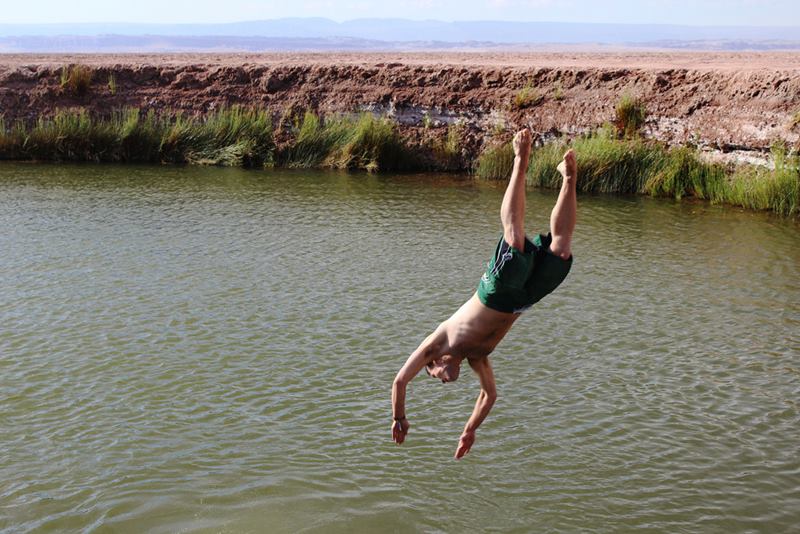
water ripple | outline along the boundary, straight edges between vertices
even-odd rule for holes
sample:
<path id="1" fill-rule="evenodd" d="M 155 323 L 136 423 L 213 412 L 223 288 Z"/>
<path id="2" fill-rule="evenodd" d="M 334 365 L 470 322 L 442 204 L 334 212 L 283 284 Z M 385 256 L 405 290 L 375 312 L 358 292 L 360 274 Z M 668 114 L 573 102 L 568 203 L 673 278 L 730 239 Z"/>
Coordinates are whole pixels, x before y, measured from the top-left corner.
<path id="1" fill-rule="evenodd" d="M 6 165 L 0 167 L 0 221 L 9 231 L 0 236 L 0 426 L 0 531 L 25 531 L 404 532 L 507 531 L 529 532 L 710 531 L 791 531 L 799 523 L 800 429 L 800 241 L 797 224 L 764 215 L 645 199 L 582 197 L 573 272 L 562 287 L 523 317 L 493 355 L 500 397 L 469 456 L 462 463 L 450 460 L 477 393 L 476 380 L 468 376 L 448 386 L 421 378 L 409 387 L 408 411 L 413 427 L 407 443 L 398 448 L 389 441 L 389 384 L 398 367 L 426 334 L 471 294 L 499 231 L 498 211 L 503 186 L 435 176 L 382 177 L 211 169 Z M 544 228 L 554 199 L 552 193 L 529 192 L 530 228 Z"/>

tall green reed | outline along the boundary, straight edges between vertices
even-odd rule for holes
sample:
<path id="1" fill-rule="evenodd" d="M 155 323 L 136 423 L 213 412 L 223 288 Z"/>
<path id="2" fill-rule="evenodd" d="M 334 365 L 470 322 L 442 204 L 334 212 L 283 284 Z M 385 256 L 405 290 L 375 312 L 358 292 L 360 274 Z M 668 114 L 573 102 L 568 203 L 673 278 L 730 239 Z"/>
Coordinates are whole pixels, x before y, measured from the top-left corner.
<path id="1" fill-rule="evenodd" d="M 509 179 L 513 170 L 514 150 L 511 142 L 507 142 L 499 145 L 491 145 L 485 149 L 478 159 L 475 166 L 475 173 L 478 178 L 490 180 L 498 180 Z"/>
<path id="2" fill-rule="evenodd" d="M 370 113 L 363 113 L 357 116 L 345 115 L 335 115 L 321 117 L 311 112 L 306 112 L 300 125 L 295 134 L 294 143 L 282 154 L 281 163 L 289 167 L 323 167 L 343 169 L 358 169 L 373 172 L 399 169 L 408 166 L 411 160 L 394 122 L 387 118 L 376 117 Z"/>
<path id="3" fill-rule="evenodd" d="M 0 159 L 27 159 L 45 161 L 142 162 L 163 162 L 242 166 L 257 166 L 271 163 L 274 146 L 270 116 L 265 111 L 232 107 L 219 110 L 202 119 L 180 115 L 172 119 L 157 116 L 153 111 L 143 114 L 137 109 L 128 109 L 116 112 L 106 119 L 95 118 L 83 109 L 59 111 L 49 118 L 40 118 L 31 127 L 19 122 L 10 129 L 0 124 Z"/>
<path id="4" fill-rule="evenodd" d="M 755 210 L 769 210 L 785 216 L 800 215 L 800 157 L 796 154 L 787 154 L 785 147 L 778 146 L 773 147 L 772 156 L 775 167 L 773 170 L 755 166 L 744 166 L 737 168 L 731 177 L 727 185 L 726 202 Z"/>

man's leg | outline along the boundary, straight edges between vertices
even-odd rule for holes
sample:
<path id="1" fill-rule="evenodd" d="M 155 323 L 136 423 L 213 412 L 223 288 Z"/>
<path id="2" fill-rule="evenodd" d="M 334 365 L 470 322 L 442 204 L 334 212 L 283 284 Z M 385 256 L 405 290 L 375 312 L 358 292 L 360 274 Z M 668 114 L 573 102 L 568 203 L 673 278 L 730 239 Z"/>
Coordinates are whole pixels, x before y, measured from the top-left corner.
<path id="1" fill-rule="evenodd" d="M 551 252 L 565 260 L 571 258 L 571 241 L 576 223 L 577 202 L 576 195 L 577 167 L 575 155 L 573 150 L 568 150 L 563 160 L 557 167 L 563 178 L 562 185 L 558 199 L 551 213 L 550 228 L 552 235 Z"/>
<path id="2" fill-rule="evenodd" d="M 507 243 L 519 250 L 524 250 L 525 242 L 524 220 L 525 210 L 525 184 L 531 145 L 531 135 L 529 129 L 524 129 L 516 134 L 513 141 L 513 146 L 515 154 L 514 166 L 509 184 L 505 193 L 501 208 L 501 219 L 503 226 L 504 238 Z"/>

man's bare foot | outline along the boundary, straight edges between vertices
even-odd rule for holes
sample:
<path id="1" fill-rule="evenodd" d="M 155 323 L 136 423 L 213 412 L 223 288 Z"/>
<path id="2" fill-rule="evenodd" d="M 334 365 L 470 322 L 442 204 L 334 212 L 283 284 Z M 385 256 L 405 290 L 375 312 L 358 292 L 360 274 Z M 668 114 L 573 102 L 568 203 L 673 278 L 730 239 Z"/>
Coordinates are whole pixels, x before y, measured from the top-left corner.
<path id="1" fill-rule="evenodd" d="M 516 133 L 512 143 L 515 155 L 515 156 L 527 161 L 530 155 L 532 138 L 530 130 L 526 128 Z"/>
<path id="2" fill-rule="evenodd" d="M 577 165 L 574 150 L 570 149 L 564 154 L 562 162 L 558 165 L 557 169 L 565 180 L 577 178 Z"/>

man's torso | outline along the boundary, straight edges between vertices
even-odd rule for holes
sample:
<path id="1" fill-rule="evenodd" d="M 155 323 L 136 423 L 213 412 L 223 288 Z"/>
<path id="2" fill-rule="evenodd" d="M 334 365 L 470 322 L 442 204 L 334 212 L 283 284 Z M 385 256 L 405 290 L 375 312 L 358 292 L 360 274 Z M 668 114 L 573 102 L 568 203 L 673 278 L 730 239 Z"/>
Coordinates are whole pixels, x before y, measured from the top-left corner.
<path id="1" fill-rule="evenodd" d="M 502 313 L 487 307 L 480 302 L 476 294 L 462 306 L 462 307 L 447 320 L 446 327 L 449 348 L 451 354 L 472 359 L 479 359 L 490 354 L 503 338 L 519 316 L 518 314 Z"/>

